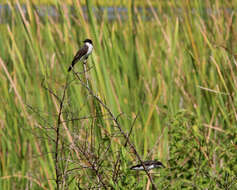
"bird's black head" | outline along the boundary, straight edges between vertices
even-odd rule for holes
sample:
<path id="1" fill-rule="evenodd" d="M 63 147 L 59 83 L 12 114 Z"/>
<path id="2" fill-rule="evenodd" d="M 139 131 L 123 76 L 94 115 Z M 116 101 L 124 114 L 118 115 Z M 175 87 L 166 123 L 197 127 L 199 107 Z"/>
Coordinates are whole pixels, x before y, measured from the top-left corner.
<path id="1" fill-rule="evenodd" d="M 92 41 L 93 40 L 87 39 L 86 39 L 82 42 L 87 43 L 93 44 Z"/>
<path id="2" fill-rule="evenodd" d="M 154 163 L 153 163 L 156 167 L 160 167 L 164 168 L 166 167 L 162 164 L 163 163 L 157 160 L 154 160 Z"/>

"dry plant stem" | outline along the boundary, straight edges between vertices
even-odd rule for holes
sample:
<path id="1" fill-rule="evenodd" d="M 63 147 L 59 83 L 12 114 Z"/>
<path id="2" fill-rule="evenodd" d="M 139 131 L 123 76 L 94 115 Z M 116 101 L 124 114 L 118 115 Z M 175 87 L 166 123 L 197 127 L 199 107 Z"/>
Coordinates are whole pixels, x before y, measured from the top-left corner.
<path id="1" fill-rule="evenodd" d="M 129 146 L 130 146 L 134 153 L 137 158 L 142 165 L 144 170 L 150 181 L 152 185 L 152 189 L 154 190 L 158 190 L 157 189 L 150 174 L 146 168 L 143 162 L 134 145 L 130 142 L 129 138 L 123 130 L 118 121 L 118 117 L 115 117 L 115 116 L 107 105 L 103 103 L 103 101 L 96 95 L 94 93 L 80 78 L 77 73 L 76 73 L 73 71 L 74 74 L 78 79 L 81 83 L 82 86 L 86 88 L 90 95 L 98 102 L 99 102 L 109 114 L 114 122 L 115 122 L 116 126 L 119 130 L 120 132 L 126 140 Z"/>
<path id="2" fill-rule="evenodd" d="M 116 162 L 115 163 L 113 176 L 112 178 L 115 183 L 117 180 L 118 174 L 120 167 L 120 157 L 121 149 L 118 153 Z M 132 132 L 132 130 L 135 124 L 136 119 L 137 121 L 138 114 L 136 114 L 136 117 L 134 119 L 129 132 L 126 140 L 124 144 L 124 147 L 128 146 L 127 145 L 127 138 L 128 140 Z M 117 118 L 119 117 L 118 115 Z"/>
<path id="3" fill-rule="evenodd" d="M 116 162 L 115 163 L 113 173 L 112 180 L 115 182 L 117 182 L 117 179 L 120 166 L 120 159 L 121 149 L 118 153 Z"/>
<path id="4" fill-rule="evenodd" d="M 85 61 L 87 60 L 83 61 L 83 67 L 85 75 L 86 83 L 87 87 L 89 87 L 89 85 L 88 76 L 86 71 L 87 71 L 86 65 L 87 61 Z"/>
<path id="5" fill-rule="evenodd" d="M 87 153 L 85 148 L 78 147 L 79 150 L 88 162 L 91 168 L 95 173 L 98 178 L 98 180 L 102 185 L 104 189 L 107 189 L 106 185 L 103 180 L 102 177 L 99 172 L 99 167 L 95 165 L 97 164 L 95 162 L 90 160 L 90 156 L 88 156 L 88 153 Z"/>
<path id="6" fill-rule="evenodd" d="M 64 100 L 65 100 L 66 90 L 68 86 L 68 76 L 70 75 L 67 75 L 66 83 L 64 87 L 62 99 L 61 97 L 60 102 L 60 106 L 58 116 L 56 128 L 56 134 L 55 151 L 55 164 L 56 180 L 56 187 L 57 185 L 56 189 L 59 190 L 60 188 L 60 174 L 61 176 L 59 169 L 59 151 L 60 135 L 60 130 L 61 118 L 63 106 Z"/>
<path id="7" fill-rule="evenodd" d="M 124 145 L 124 147 L 126 147 L 128 142 L 128 140 L 131 134 L 136 121 L 138 116 L 138 114 L 136 114 L 136 117 L 134 119 L 129 132 L 128 135 L 128 136 Z"/>

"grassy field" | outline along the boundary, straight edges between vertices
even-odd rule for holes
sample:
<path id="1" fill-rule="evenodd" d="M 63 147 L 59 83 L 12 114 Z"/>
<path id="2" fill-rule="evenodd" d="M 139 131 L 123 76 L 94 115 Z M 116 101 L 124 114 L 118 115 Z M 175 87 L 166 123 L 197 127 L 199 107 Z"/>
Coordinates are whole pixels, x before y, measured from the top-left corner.
<path id="1" fill-rule="evenodd" d="M 108 6 L 124 6 L 133 1 L 136 5 L 142 6 L 147 5 L 147 1 L 139 0 L 94 0 L 90 2 L 93 4 L 91 5 Z M 41 5 L 56 5 L 56 4 L 61 2 L 61 0 L 1 0 L 1 3 L 14 2 L 12 3 L 18 2 L 24 4 L 28 2 L 30 2 L 34 4 Z M 166 5 L 167 3 L 164 1 L 163 3 L 162 1 L 158 3 L 156 0 L 150 0 L 151 4 L 154 6 Z M 78 1 L 76 0 L 64 0 L 63 2 L 68 4 L 72 4 Z M 86 0 L 81 0 L 77 2 L 79 2 L 83 5 L 87 4 L 86 3 Z"/>
<path id="2" fill-rule="evenodd" d="M 8 23 L 0 24 L 0 176 L 0 189 L 6 190 L 19 189 L 151 189 L 153 183 L 153 189 L 237 189 L 237 64 L 236 60 L 237 50 L 237 26 L 236 15 L 237 1 L 191 1 L 167 1 L 155 11 L 151 6 L 151 1 L 146 1 L 152 16 L 146 19 L 143 14 L 138 14 L 137 7 L 130 1 L 126 6 L 128 10 L 126 20 L 122 20 L 118 13 L 115 20 L 109 21 L 106 13 L 101 15 L 101 19 L 96 19 L 92 11 L 92 1 L 86 1 L 88 20 L 82 16 L 82 9 L 77 1 L 72 1 L 76 11 L 72 14 L 70 7 L 60 1 L 55 5 L 59 15 L 54 19 L 46 15 L 38 17 L 37 8 L 26 0 L 27 16 L 22 9 L 15 11 L 14 4 L 9 4 L 12 14 L 3 14 Z M 67 70 L 75 53 L 85 38 L 91 38 L 94 43 L 94 51 L 87 64 L 87 72 L 83 73 L 83 65 L 78 63 L 75 68 L 75 72 L 68 73 Z M 146 172 L 134 172 L 129 169 L 132 165 L 139 163 L 139 159 L 146 160 L 158 159 L 164 163 L 165 168 L 152 170 L 149 178 Z"/>

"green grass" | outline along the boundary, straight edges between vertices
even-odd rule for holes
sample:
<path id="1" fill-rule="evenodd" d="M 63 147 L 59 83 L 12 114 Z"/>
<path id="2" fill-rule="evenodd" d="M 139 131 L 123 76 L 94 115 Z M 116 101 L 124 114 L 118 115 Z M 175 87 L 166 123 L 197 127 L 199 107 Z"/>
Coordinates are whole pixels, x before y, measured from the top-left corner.
<path id="1" fill-rule="evenodd" d="M 105 6 L 126 6 L 127 4 L 133 2 L 130 0 L 131 1 L 123 0 L 95 0 L 90 2 L 94 5 Z M 30 2 L 31 2 L 38 5 L 55 5 L 59 2 L 61 2 L 58 0 L 2 0 L 1 3 L 1 4 L 10 2 L 13 3 L 19 2 L 20 3 L 24 4 Z M 147 2 L 142 0 L 134 0 L 136 1 L 132 1 L 137 5 L 142 6 L 147 5 Z M 165 5 L 168 3 L 159 2 L 159 3 L 155 0 L 150 0 L 150 1 L 154 7 L 155 6 Z M 62 2 L 69 4 L 72 4 L 77 1 L 73 0 L 66 0 Z M 85 5 L 87 1 L 86 0 L 82 0 L 80 1 L 81 5 Z"/>
<path id="2" fill-rule="evenodd" d="M 47 16 L 38 17 L 34 5 L 27 1 L 27 19 L 22 12 L 13 11 L 14 4 L 10 4 L 13 15 L 7 15 L 8 21 L 0 26 L 0 184 L 0 189 L 55 189 L 55 145 L 54 141 L 57 122 L 59 103 L 53 95 L 42 86 L 47 87 L 61 98 L 67 76 L 67 69 L 82 40 L 88 37 L 94 41 L 94 51 L 88 62 L 88 67 L 93 67 L 88 73 L 91 90 L 103 100 L 115 116 L 121 114 L 118 119 L 123 130 L 128 133 L 134 123 L 130 139 L 143 160 L 159 158 L 168 168 L 156 170 L 152 177 L 158 189 L 236 189 L 237 161 L 236 155 L 237 147 L 237 103 L 236 72 L 237 33 L 236 14 L 227 11 L 235 10 L 237 5 L 236 1 L 202 1 L 194 0 L 191 5 L 188 1 L 168 1 L 164 3 L 165 8 L 158 7 L 158 14 L 153 13 L 152 18 L 145 22 L 140 15 L 136 15 L 136 9 L 131 2 L 126 5 L 128 9 L 128 19 L 122 21 L 118 18 L 111 22 L 105 13 L 100 21 L 96 20 L 91 11 L 92 2 L 87 0 L 88 20 L 83 19 L 80 5 L 73 1 L 76 11 L 76 15 L 70 14 L 70 8 L 60 2 L 56 6 L 60 14 L 56 21 Z M 138 174 L 129 170 L 130 165 L 137 163 L 137 159 L 130 146 L 124 147 L 125 140 L 103 107 L 91 96 L 71 72 L 68 80 L 76 79 L 68 86 L 63 109 L 62 120 L 100 115 L 106 116 L 64 122 L 61 126 L 59 161 L 60 171 L 75 169 L 63 177 L 61 189 L 87 189 L 99 185 L 98 175 L 101 175 L 106 186 L 118 189 L 143 189 L 151 186 L 144 172 Z M 90 165 L 90 160 L 102 162 L 97 175 L 93 170 L 81 167 Z M 114 180 L 114 166 L 119 156 L 120 166 L 116 180 Z M 82 64 L 78 63 L 75 68 L 79 72 L 83 70 Z"/>

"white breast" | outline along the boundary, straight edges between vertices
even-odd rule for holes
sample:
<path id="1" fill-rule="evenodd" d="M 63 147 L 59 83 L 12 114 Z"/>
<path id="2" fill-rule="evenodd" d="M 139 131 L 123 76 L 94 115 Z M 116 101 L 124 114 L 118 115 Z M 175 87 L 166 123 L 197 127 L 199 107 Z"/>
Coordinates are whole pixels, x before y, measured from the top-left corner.
<path id="1" fill-rule="evenodd" d="M 86 55 L 87 55 L 91 54 L 93 49 L 93 45 L 87 42 L 86 41 L 86 45 L 88 46 L 88 51 Z"/>
<path id="2" fill-rule="evenodd" d="M 155 168 L 154 164 L 150 165 L 147 167 L 147 170 L 150 170 Z"/>

